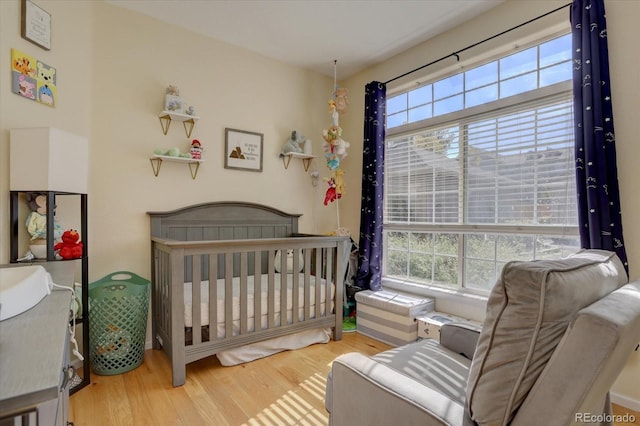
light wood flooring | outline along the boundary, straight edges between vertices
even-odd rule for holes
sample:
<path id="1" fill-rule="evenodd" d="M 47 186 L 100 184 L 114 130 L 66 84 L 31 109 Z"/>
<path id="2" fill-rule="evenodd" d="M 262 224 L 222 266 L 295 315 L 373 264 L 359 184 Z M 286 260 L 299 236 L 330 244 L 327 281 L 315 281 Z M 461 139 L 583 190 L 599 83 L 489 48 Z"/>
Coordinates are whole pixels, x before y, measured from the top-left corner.
<path id="1" fill-rule="evenodd" d="M 328 425 L 328 414 L 324 408 L 326 377 L 332 361 L 340 354 L 356 351 L 371 355 L 387 349 L 388 345 L 357 333 L 346 333 L 341 341 L 315 345 L 296 351 L 288 351 L 248 363 L 231 367 L 222 367 L 215 356 L 187 365 L 187 381 L 184 386 L 172 388 L 170 363 L 163 351 L 146 350 L 143 364 L 131 372 L 113 376 L 92 375 L 90 384 L 70 397 L 70 419 L 76 426 L 119 425 L 151 426 L 196 425 Z M 617 426 L 640 425 L 640 413 L 614 405 L 614 414 L 630 413 L 635 416 L 635 423 L 616 423 Z"/>

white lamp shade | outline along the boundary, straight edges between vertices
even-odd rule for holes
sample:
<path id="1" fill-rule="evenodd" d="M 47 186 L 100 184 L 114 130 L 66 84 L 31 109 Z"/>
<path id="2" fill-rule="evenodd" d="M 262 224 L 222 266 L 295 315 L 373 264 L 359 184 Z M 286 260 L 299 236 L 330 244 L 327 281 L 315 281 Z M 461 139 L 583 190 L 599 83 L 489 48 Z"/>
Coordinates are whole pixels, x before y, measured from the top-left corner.
<path id="1" fill-rule="evenodd" d="M 88 140 L 83 137 L 52 127 L 10 129 L 10 190 L 17 191 L 57 191 L 79 193 L 87 193 L 88 183 Z"/>

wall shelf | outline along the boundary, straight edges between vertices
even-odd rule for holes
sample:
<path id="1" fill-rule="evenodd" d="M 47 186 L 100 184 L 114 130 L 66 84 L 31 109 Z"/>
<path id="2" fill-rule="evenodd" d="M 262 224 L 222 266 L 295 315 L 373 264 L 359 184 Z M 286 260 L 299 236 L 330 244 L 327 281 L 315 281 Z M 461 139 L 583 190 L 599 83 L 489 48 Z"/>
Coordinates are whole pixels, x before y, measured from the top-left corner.
<path id="1" fill-rule="evenodd" d="M 191 135 L 192 131 L 196 121 L 199 120 L 199 117 L 165 110 L 160 113 L 159 118 L 163 132 L 166 135 L 169 129 L 170 125 L 172 121 L 177 121 L 182 122 L 188 139 Z"/>
<path id="2" fill-rule="evenodd" d="M 289 163 L 290 165 L 291 158 L 297 158 L 302 160 L 305 172 L 306 170 L 307 172 L 312 161 L 316 156 L 308 154 L 289 152 L 281 155 L 285 169 L 288 169 Z"/>
<path id="3" fill-rule="evenodd" d="M 192 179 L 196 180 L 195 179 L 197 175 L 199 169 L 200 163 L 204 161 L 190 158 L 178 157 L 167 156 L 161 155 L 153 155 L 150 160 L 154 174 L 157 177 L 160 171 L 161 166 L 163 161 L 173 162 L 180 163 L 185 163 L 189 165 L 189 167 Z"/>

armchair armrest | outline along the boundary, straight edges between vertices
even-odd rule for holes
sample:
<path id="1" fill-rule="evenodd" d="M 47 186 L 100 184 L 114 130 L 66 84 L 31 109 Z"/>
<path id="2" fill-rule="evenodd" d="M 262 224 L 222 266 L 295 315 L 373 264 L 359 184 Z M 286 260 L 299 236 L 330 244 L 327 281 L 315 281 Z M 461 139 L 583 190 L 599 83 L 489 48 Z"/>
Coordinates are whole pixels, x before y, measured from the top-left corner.
<path id="1" fill-rule="evenodd" d="M 461 354 L 468 359 L 472 359 L 473 357 L 482 326 L 466 322 L 444 323 L 440 330 L 440 344 L 453 352 Z"/>
<path id="2" fill-rule="evenodd" d="M 356 424 L 394 424 L 427 426 L 432 425 L 464 425 L 466 415 L 463 403 L 455 401 L 440 393 L 387 366 L 359 353 L 349 353 L 339 357 L 333 362 L 331 374 L 327 386 L 327 408 L 330 412 L 330 426 L 352 426 Z"/>

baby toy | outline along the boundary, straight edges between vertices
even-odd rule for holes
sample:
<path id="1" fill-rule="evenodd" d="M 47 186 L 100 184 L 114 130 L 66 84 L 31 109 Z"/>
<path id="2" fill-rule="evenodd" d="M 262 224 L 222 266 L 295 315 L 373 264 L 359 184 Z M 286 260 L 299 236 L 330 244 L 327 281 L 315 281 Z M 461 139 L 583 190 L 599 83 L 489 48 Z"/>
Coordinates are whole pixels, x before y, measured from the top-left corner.
<path id="1" fill-rule="evenodd" d="M 157 148 L 154 150 L 154 154 L 164 156 L 166 156 L 184 158 L 192 158 L 192 154 L 190 153 L 182 153 L 178 147 L 173 147 L 169 149 L 165 149 Z"/>
<path id="2" fill-rule="evenodd" d="M 192 159 L 201 159 L 202 148 L 200 143 L 198 139 L 194 139 L 191 146 L 190 150 L 190 154 Z"/>
<path id="3" fill-rule="evenodd" d="M 305 139 L 303 135 L 298 135 L 297 131 L 293 130 L 291 133 L 290 139 L 286 141 L 282 148 L 281 154 L 291 153 L 289 152 L 298 153 L 302 153 L 303 149 L 300 145 Z"/>
<path id="4" fill-rule="evenodd" d="M 329 178 L 327 182 L 329 186 L 329 187 L 326 192 L 324 201 L 324 205 L 326 206 L 331 202 L 335 201 L 341 198 L 342 194 L 337 193 L 336 188 L 335 180 L 333 178 Z"/>
<path id="5" fill-rule="evenodd" d="M 347 111 L 348 102 L 347 93 L 347 88 L 337 88 L 335 92 L 335 98 L 334 102 L 335 104 L 335 108 L 339 114 L 345 114 Z"/>
<path id="6" fill-rule="evenodd" d="M 79 233 L 75 230 L 70 229 L 66 231 L 62 234 L 62 242 L 58 243 L 54 246 L 54 250 L 58 252 L 58 254 L 61 258 L 66 260 L 71 259 L 81 258 L 83 253 L 83 243 L 79 241 Z"/>
<path id="7" fill-rule="evenodd" d="M 38 239 L 46 239 L 46 224 L 47 202 L 46 194 L 34 192 L 27 193 L 27 204 L 31 212 L 27 217 L 25 225 L 31 236 L 31 241 L 34 241 Z M 59 223 L 54 229 L 54 238 L 59 239 L 62 233 Z"/>
<path id="8" fill-rule="evenodd" d="M 344 172 L 344 170 L 340 169 L 336 169 L 338 170 L 335 170 L 333 178 L 334 180 L 336 192 L 339 196 L 339 198 L 343 195 L 345 194 Z"/>

